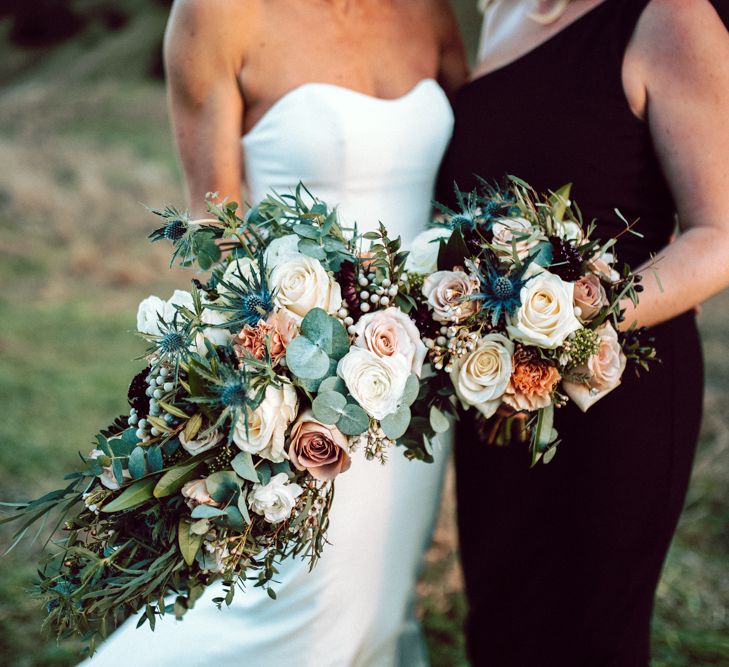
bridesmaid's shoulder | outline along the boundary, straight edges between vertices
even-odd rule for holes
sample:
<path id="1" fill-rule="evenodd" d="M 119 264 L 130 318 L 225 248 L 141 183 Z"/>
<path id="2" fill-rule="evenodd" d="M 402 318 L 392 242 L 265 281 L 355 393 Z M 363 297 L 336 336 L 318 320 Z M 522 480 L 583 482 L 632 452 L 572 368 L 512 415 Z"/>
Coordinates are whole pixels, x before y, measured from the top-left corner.
<path id="1" fill-rule="evenodd" d="M 212 40 L 206 43 L 207 49 L 214 50 L 234 44 L 241 44 L 245 39 L 246 35 L 251 33 L 257 23 L 261 13 L 262 0 L 173 0 L 167 31 L 200 41 Z"/>
<path id="2" fill-rule="evenodd" d="M 724 77 L 729 64 L 729 34 L 721 18 L 710 0 L 650 0 L 639 21 L 627 57 L 646 79 L 673 80 L 690 79 L 696 84 L 706 83 L 717 75 Z"/>

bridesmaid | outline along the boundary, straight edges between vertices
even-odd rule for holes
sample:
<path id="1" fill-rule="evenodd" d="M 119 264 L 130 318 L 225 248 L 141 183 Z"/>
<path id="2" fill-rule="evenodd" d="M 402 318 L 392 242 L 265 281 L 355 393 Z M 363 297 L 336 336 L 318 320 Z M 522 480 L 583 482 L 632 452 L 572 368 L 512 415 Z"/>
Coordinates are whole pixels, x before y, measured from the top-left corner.
<path id="1" fill-rule="evenodd" d="M 644 275 L 645 290 L 637 309 L 626 303 L 625 323 L 652 326 L 662 364 L 638 379 L 627 373 L 622 386 L 582 415 L 573 404 L 558 412 L 556 424 L 563 442 L 553 463 L 530 470 L 526 448 L 515 443 L 505 449 L 471 443 L 472 415 L 466 413 L 456 451 L 461 548 L 469 603 L 468 642 L 473 666 L 644 667 L 649 663 L 649 631 L 655 587 L 684 501 L 700 424 L 703 384 L 701 351 L 694 318 L 694 306 L 729 284 L 729 36 L 716 10 L 708 0 L 564 0 L 556 3 L 527 0 L 497 0 L 488 4 L 481 60 L 473 78 L 455 98 L 456 131 L 440 177 L 439 200 L 451 203 L 453 182 L 465 191 L 475 187 L 475 173 L 493 181 L 514 173 L 542 191 L 568 183 L 587 220 L 597 218 L 599 237 L 610 237 L 624 228 L 612 210 L 617 206 L 629 221 L 637 219 L 642 238 L 625 234 L 618 247 L 621 259 L 638 268 L 657 252 L 662 290 L 648 270 Z M 682 233 L 671 243 L 676 212 Z"/>

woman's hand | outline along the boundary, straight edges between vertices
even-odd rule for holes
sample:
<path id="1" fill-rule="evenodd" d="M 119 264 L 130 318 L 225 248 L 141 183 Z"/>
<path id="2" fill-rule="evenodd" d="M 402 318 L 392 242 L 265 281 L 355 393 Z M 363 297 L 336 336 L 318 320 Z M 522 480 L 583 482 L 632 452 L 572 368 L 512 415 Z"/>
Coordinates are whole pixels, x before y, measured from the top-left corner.
<path id="1" fill-rule="evenodd" d="M 623 71 L 625 89 L 633 111 L 648 122 L 657 153 L 676 202 L 682 234 L 661 252 L 656 267 L 661 285 L 650 270 L 645 271 L 640 304 L 636 307 L 626 302 L 625 329 L 635 322 L 641 326 L 653 325 L 690 310 L 729 284 L 729 33 L 708 0 L 653 0 L 646 8 L 627 52 Z"/>

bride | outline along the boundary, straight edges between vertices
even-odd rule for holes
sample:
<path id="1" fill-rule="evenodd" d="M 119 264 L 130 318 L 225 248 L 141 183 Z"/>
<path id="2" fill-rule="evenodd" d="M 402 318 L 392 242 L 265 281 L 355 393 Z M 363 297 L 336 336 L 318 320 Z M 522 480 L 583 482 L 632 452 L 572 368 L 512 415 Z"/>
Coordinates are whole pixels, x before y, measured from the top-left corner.
<path id="1" fill-rule="evenodd" d="M 341 217 L 365 230 L 383 222 L 407 244 L 427 222 L 436 172 L 451 134 L 453 118 L 447 96 L 467 76 L 464 53 L 448 0 L 178 0 L 172 9 L 165 44 L 170 110 L 192 212 L 202 214 L 207 191 L 241 200 L 241 182 L 245 183 L 248 201 L 256 202 L 271 190 L 289 192 L 301 179 L 320 199 L 338 207 Z M 386 466 L 362 459 L 338 480 L 327 549 L 311 574 L 303 561 L 287 561 L 281 564 L 276 602 L 252 586 L 237 596 L 231 608 L 216 609 L 211 600 L 221 593 L 213 586 L 180 624 L 169 615 L 157 622 L 154 635 L 131 619 L 98 652 L 91 665 L 115 667 L 133 659 L 136 665 L 201 667 L 211 665 L 350 667 L 418 666 L 427 664 L 413 611 L 414 589 L 422 557 L 430 537 L 439 504 L 442 475 L 448 452 L 447 443 L 435 452 L 435 463 L 407 462 L 399 451 L 392 451 Z"/>

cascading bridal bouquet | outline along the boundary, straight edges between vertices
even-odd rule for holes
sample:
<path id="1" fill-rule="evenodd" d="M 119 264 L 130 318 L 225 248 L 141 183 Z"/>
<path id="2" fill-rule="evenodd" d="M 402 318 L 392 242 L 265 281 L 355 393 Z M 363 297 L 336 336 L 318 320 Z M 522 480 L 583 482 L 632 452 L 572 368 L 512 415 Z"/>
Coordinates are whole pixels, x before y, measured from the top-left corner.
<path id="1" fill-rule="evenodd" d="M 618 272 L 614 252 L 618 236 L 603 242 L 594 238 L 595 224 L 584 225 L 579 210 L 569 201 L 570 185 L 543 197 L 519 179 L 511 176 L 505 187 L 493 187 L 481 179 L 479 189 L 467 195 L 456 190 L 460 211 L 440 207 L 443 217 L 414 241 L 409 261 L 411 283 L 419 278 L 422 284 L 416 320 L 429 350 L 429 358 L 436 370 L 449 377 L 462 407 L 480 412 L 487 441 L 505 444 L 512 440 L 529 440 L 534 464 L 541 458 L 548 463 L 556 452 L 558 437 L 554 425 L 554 410 L 571 399 L 583 412 L 619 385 L 627 363 L 646 370 L 657 355 L 645 327 L 619 334 L 619 324 L 625 319 L 620 303 L 627 297 L 637 304 L 641 277 L 624 264 Z M 632 226 L 620 216 L 626 226 L 625 233 L 636 233 Z"/>
<path id="2" fill-rule="evenodd" d="M 130 410 L 98 434 L 81 470 L 66 477 L 67 486 L 28 503 L 2 503 L 13 510 L 2 522 L 17 521 L 16 544 L 36 522 L 54 517 L 55 550 L 44 559 L 35 590 L 47 605 L 49 623 L 60 636 L 78 635 L 93 647 L 131 613 L 141 609 L 140 625 L 168 612 L 181 618 L 211 581 L 223 579 L 225 595 L 215 602 L 231 604 L 236 589 L 251 581 L 276 597 L 271 585 L 279 560 L 298 555 L 314 566 L 324 547 L 334 479 L 351 467 L 354 448 L 384 462 L 388 449 L 397 442 L 409 458 L 431 461 L 431 441 L 449 426 L 445 413 L 450 411 L 448 378 L 427 378 L 424 366 L 427 350 L 415 323 L 403 312 L 416 306 L 405 267 L 407 254 L 384 228 L 364 234 L 341 226 L 336 214 L 300 185 L 294 194 L 268 197 L 241 219 L 235 203 L 209 201 L 210 219 L 194 220 L 170 207 L 156 212 L 165 223 L 151 234 L 152 240 L 173 242 L 172 262 L 200 270 L 189 292 L 177 290 L 167 302 L 153 295 L 139 304 L 137 330 L 148 343 L 145 368 L 132 380 L 128 395 Z"/>

